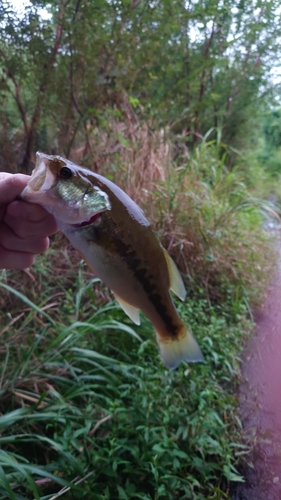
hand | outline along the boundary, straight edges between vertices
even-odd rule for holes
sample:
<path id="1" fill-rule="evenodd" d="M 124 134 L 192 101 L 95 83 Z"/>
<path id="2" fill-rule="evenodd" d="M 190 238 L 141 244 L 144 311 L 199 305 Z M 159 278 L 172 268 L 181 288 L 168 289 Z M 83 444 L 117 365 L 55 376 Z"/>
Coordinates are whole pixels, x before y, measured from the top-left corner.
<path id="1" fill-rule="evenodd" d="M 35 258 L 35 254 L 43 253 L 49 246 L 49 236 L 55 233 L 58 229 L 54 217 L 46 211 L 41 206 L 21 201 L 16 199 L 28 183 L 30 177 L 22 174 L 16 174 L 0 173 L 0 269 L 23 269 L 32 265 Z"/>

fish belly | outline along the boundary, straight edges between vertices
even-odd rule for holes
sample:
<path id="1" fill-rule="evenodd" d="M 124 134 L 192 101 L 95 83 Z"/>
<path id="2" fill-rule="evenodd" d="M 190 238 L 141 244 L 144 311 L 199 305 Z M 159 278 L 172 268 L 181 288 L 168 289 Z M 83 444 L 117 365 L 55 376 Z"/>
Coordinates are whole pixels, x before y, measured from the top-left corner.
<path id="1" fill-rule="evenodd" d="M 63 231 L 66 236 L 77 250 L 80 252 L 87 263 L 95 273 L 111 290 L 125 301 L 137 308 L 138 308 L 145 312 L 149 309 L 149 305 L 141 284 L 136 280 L 132 271 L 127 266 L 121 257 L 111 254 L 93 242 L 85 239 L 79 233 Z"/>

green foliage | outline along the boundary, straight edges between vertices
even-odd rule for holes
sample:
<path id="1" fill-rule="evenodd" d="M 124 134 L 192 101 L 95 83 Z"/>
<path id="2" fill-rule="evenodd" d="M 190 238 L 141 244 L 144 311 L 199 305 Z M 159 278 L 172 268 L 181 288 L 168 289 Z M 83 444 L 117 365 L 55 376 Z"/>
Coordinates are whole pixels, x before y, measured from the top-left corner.
<path id="1" fill-rule="evenodd" d="M 240 140 L 238 145 L 240 152 L 236 159 L 243 173 L 247 185 L 253 194 L 261 198 L 280 202 L 281 198 L 280 191 L 281 158 L 280 153 L 280 110 L 277 108 L 269 110 L 263 107 L 258 111 L 258 116 L 249 118 L 248 123 L 242 130 L 245 139 Z M 280 209 L 277 204 L 276 210 L 280 215 Z"/>
<path id="2" fill-rule="evenodd" d="M 222 145 L 216 146 L 213 141 L 205 141 L 190 154 L 183 141 L 177 158 L 171 167 L 170 158 L 166 158 L 166 166 L 162 161 L 162 180 L 155 182 L 153 192 L 144 187 L 142 197 L 139 201 L 158 233 L 164 246 L 173 257 L 181 271 L 188 276 L 187 284 L 190 289 L 199 287 L 203 289 L 210 301 L 224 301 L 231 297 L 234 301 L 237 294 L 246 297 L 251 302 L 258 300 L 270 275 L 274 259 L 272 249 L 268 243 L 268 234 L 261 228 L 266 215 L 278 221 L 278 208 L 254 195 L 252 183 L 248 186 L 248 181 L 243 168 L 237 167 L 230 170 L 226 167 L 227 151 L 222 156 Z M 154 178 L 150 178 L 151 186 Z"/>
<path id="3" fill-rule="evenodd" d="M 262 150 L 257 153 L 259 160 L 263 162 L 265 168 L 271 175 L 275 176 L 280 175 L 281 171 L 281 118 L 280 109 L 275 109 L 268 112 L 261 117 L 262 119 L 261 127 L 263 132 L 264 142 Z"/>
<path id="4" fill-rule="evenodd" d="M 279 169 L 279 116 L 269 115 L 265 130 L 270 150 L 264 158 L 256 153 L 263 150 L 262 128 L 257 127 L 260 100 L 272 89 L 269 74 L 273 60 L 279 60 L 280 9 L 277 2 L 188 2 L 169 0 L 156 2 L 33 0 L 21 18 L 5 1 L 0 4 L 0 123 L 0 168 L 13 171 L 30 165 L 35 148 L 66 156 L 111 178 L 141 205 L 186 278 L 189 300 L 178 306 L 181 316 L 191 327 L 204 352 L 205 363 L 194 366 L 182 364 L 176 372 L 167 372 L 158 356 L 151 326 L 144 317 L 140 328 L 132 329 L 130 322 L 80 262 L 73 266 L 60 238 L 46 257 L 38 257 L 37 267 L 26 273 L 2 273 L 0 302 L 3 320 L 1 324 L 0 417 L 0 498 L 53 500 L 57 497 L 95 499 L 184 499 L 203 500 L 228 498 L 228 481 L 242 481 L 235 468 L 238 457 L 248 452 L 242 444 L 241 424 L 233 395 L 239 376 L 239 356 L 249 325 L 245 319 L 252 301 L 257 300 L 269 275 L 273 259 L 267 237 L 261 229 L 265 213 L 274 213 L 275 207 L 260 200 L 272 187 L 262 162 L 275 174 Z M 233 167 L 238 148 L 251 151 L 239 159 L 239 167 Z M 42 19 L 40 8 L 46 8 L 51 17 Z"/>
<path id="5" fill-rule="evenodd" d="M 195 147 L 198 139 L 212 127 L 220 128 L 223 140 L 234 145 L 243 136 L 241 130 L 250 117 L 257 117 L 259 102 L 269 101 L 273 85 L 270 73 L 279 57 L 280 14 L 276 0 L 269 0 L 265 6 L 253 1 L 239 2 L 221 1 L 205 2 L 190 1 L 188 5 L 180 0 L 169 0 L 152 2 L 104 1 L 79 2 L 75 0 L 54 2 L 33 1 L 26 7 L 23 15 L 18 15 L 6 1 L 1 4 L 0 16 L 3 21 L 0 26 L 0 93 L 2 130 L 0 139 L 5 145 L 3 160 L 14 168 L 20 163 L 27 168 L 36 147 L 70 156 L 78 149 L 84 158 L 93 153 L 88 131 L 93 127 L 99 128 L 100 120 L 91 110 L 95 110 L 106 119 L 106 109 L 117 110 L 124 116 L 128 110 L 123 98 L 124 93 L 130 96 L 130 102 L 139 114 L 157 123 L 172 123 L 175 133 L 187 132 L 186 140 Z M 7 135 L 12 132 L 16 143 L 10 149 Z M 42 17 L 42 7 L 49 12 L 49 16 Z"/>
<path id="6" fill-rule="evenodd" d="M 47 310 L 43 305 L 39 308 L 28 298 L 2 281 L 0 285 L 3 291 L 23 302 L 24 317 L 19 320 L 26 326 L 21 332 L 9 315 L 1 337 L 6 348 L 2 353 L 0 420 L 0 499 L 8 494 L 11 499 L 50 499 L 63 492 L 65 498 L 91 498 L 94 490 L 96 499 L 175 499 L 186 498 L 195 499 L 220 498 L 228 498 L 226 485 L 232 480 L 242 480 L 235 468 L 236 458 L 248 450 L 240 444 L 240 421 L 233 411 L 237 403 L 231 394 L 239 373 L 239 353 L 243 336 L 249 327 L 244 318 L 245 308 L 241 302 L 221 308 L 211 308 L 200 293 L 179 307 L 183 319 L 190 324 L 204 351 L 205 361 L 199 365 L 183 365 L 173 373 L 165 369 L 158 355 L 154 334 L 148 320 L 143 317 L 141 326 L 135 332 L 121 310 L 115 304 L 97 307 L 87 293 L 93 284 L 85 282 L 79 272 L 66 308 L 65 297 Z M 55 292 L 51 272 L 46 282 L 46 290 Z M 53 303 L 52 297 L 42 295 L 41 304 Z M 39 265 L 41 271 L 49 262 L 41 258 Z"/>
<path id="7" fill-rule="evenodd" d="M 274 148 L 278 149 L 281 145 L 281 109 L 276 109 L 268 113 L 264 118 L 263 127 L 265 138 L 267 144 L 270 149 Z"/>
<path id="8" fill-rule="evenodd" d="M 270 273 L 272 262 L 272 253 L 268 245 L 268 236 L 261 228 L 265 212 L 268 207 L 267 203 L 254 197 L 247 185 L 247 181 L 242 169 L 237 167 L 230 170 L 226 167 L 226 153 L 221 157 L 221 150 L 209 143 L 204 143 L 192 153 L 188 163 L 181 162 L 181 166 L 171 172 L 171 176 L 169 201 L 172 205 L 170 211 L 170 217 L 163 217 L 163 235 L 167 247 L 169 239 L 174 241 L 174 250 L 171 251 L 181 268 L 185 268 L 192 280 L 204 287 L 210 298 L 218 296 L 219 300 L 231 293 L 235 296 L 239 291 L 251 301 L 256 300 L 262 291 Z M 159 211 L 165 213 L 164 207 Z M 181 245 L 182 251 L 178 252 Z"/>

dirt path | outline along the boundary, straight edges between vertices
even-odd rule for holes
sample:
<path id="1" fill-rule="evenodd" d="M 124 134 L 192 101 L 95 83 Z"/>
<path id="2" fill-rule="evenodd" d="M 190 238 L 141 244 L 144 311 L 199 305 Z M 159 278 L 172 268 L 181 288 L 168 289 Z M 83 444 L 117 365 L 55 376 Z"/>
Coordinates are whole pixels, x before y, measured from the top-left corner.
<path id="1" fill-rule="evenodd" d="M 245 380 L 240 389 L 240 406 L 244 428 L 248 435 L 257 436 L 262 439 L 264 443 L 256 445 L 252 459 L 254 467 L 248 469 L 245 485 L 239 485 L 232 497 L 233 500 L 281 500 L 281 494 L 281 251 L 279 265 L 273 277 L 265 303 L 255 316 L 256 325 L 256 335 L 250 342 L 244 355 L 243 374 Z"/>

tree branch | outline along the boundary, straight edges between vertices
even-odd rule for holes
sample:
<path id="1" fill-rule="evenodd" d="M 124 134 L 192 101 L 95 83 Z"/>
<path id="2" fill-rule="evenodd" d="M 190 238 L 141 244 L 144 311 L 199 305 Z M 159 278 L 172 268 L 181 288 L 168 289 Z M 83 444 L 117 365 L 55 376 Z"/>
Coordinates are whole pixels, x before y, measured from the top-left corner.
<path id="1" fill-rule="evenodd" d="M 5 61 L 6 63 L 6 67 L 4 70 L 6 74 L 7 79 L 9 79 L 13 82 L 15 89 L 15 93 L 11 92 L 15 100 L 19 110 L 22 120 L 24 126 L 25 132 L 28 135 L 30 127 L 28 123 L 27 115 L 22 102 L 20 92 L 21 87 L 18 83 L 15 77 L 9 68 L 9 61 L 7 56 L 4 51 L 0 48 L 0 53 Z"/>
<path id="2" fill-rule="evenodd" d="M 56 60 L 57 56 L 61 43 L 63 29 L 64 11 L 66 3 L 66 0 L 60 0 L 58 16 L 58 21 L 56 29 L 56 35 L 50 58 L 48 64 L 46 64 L 45 69 L 43 76 L 41 85 L 40 85 L 36 104 L 31 121 L 31 123 L 27 137 L 27 141 L 26 148 L 23 160 L 21 165 L 25 172 L 27 171 L 31 156 L 32 150 L 35 134 L 35 129 L 38 122 L 39 122 L 41 110 L 42 99 L 47 89 L 53 67 Z"/>

